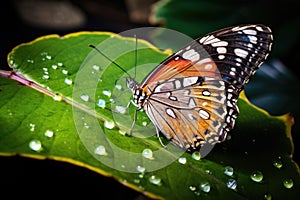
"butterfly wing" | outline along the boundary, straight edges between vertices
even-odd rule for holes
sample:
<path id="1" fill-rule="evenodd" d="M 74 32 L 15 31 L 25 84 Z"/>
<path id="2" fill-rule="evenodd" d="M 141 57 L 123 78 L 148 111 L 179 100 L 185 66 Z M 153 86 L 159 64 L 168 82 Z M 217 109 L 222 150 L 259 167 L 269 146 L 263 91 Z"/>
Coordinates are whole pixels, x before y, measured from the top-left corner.
<path id="1" fill-rule="evenodd" d="M 224 140 L 228 131 L 234 127 L 234 123 L 238 113 L 238 109 L 236 102 L 240 92 L 260 65 L 266 58 L 271 48 L 272 36 L 269 28 L 262 25 L 242 25 L 223 29 L 204 36 L 195 40 L 168 58 L 155 68 L 142 82 L 141 86 L 148 96 L 148 98 L 144 105 L 145 110 L 151 120 L 168 139 L 175 144 L 187 150 L 192 151 L 200 148 L 203 144 L 208 143 L 213 144 Z"/>

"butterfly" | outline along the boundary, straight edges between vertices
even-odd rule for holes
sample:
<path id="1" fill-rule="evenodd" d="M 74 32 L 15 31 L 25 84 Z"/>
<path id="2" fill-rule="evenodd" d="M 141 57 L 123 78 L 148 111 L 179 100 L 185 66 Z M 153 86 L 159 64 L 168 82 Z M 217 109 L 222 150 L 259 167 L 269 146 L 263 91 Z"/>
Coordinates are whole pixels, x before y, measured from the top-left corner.
<path id="1" fill-rule="evenodd" d="M 161 132 L 172 144 L 188 152 L 198 151 L 206 145 L 212 145 L 222 142 L 226 139 L 227 133 L 234 128 L 235 121 L 239 113 L 237 102 L 240 93 L 253 74 L 266 59 L 271 49 L 273 39 L 271 29 L 265 25 L 259 24 L 245 24 L 226 28 L 204 35 L 204 36 L 194 40 L 178 51 L 167 58 L 154 68 L 144 79 L 140 84 L 133 77 L 129 77 L 126 81 L 127 87 L 132 91 L 133 97 L 132 103 L 137 107 L 134 114 L 134 119 L 133 128 L 136 118 L 136 112 L 140 110 L 144 110 L 151 121 L 155 125 L 158 138 Z"/>

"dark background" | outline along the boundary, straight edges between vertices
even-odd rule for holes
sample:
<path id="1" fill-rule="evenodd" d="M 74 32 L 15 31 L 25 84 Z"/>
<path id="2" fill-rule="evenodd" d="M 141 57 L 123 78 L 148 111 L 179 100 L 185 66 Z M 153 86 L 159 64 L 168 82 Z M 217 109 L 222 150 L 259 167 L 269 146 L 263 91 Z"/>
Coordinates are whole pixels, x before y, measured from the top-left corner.
<path id="1" fill-rule="evenodd" d="M 129 199 L 145 199 L 147 198 L 135 191 L 122 185 L 112 178 L 102 176 L 85 168 L 62 162 L 49 160 L 41 161 L 39 160 L 16 156 L 12 157 L 0 157 L 0 191 L 3 196 L 6 193 L 13 197 L 60 197 L 65 196 L 69 198 L 76 197 L 83 195 L 87 198 L 95 198 L 98 193 L 99 197 L 108 196 L 112 199 L 116 198 Z M 112 1 L 96 0 L 88 0 L 56 1 L 69 3 L 78 7 L 83 17 L 83 22 L 72 26 L 66 21 L 71 19 L 65 18 L 67 26 L 63 22 L 56 24 L 40 24 L 31 21 L 21 13 L 19 5 L 23 2 L 32 0 L 17 0 L 13 1 L 1 1 L 0 5 L 1 25 L 0 37 L 1 42 L 0 57 L 0 69 L 9 69 L 6 60 L 7 54 L 16 46 L 22 43 L 29 42 L 41 36 L 52 34 L 64 35 L 72 32 L 81 31 L 109 31 L 118 33 L 132 28 L 148 26 L 156 26 L 148 23 L 147 19 L 150 9 L 150 4 L 157 1 L 153 0 L 144 1 L 140 8 L 143 11 L 135 16 L 128 4 L 131 0 L 116 0 Z M 299 157 L 297 149 L 293 158 L 299 163 Z M 282 60 L 288 63 L 292 60 L 287 57 Z M 297 72 L 295 62 L 293 62 L 293 72 Z M 299 143 L 299 135 L 294 138 L 295 143 Z M 45 195 L 41 196 L 35 196 L 39 193 L 45 191 Z M 298 59 L 296 54 L 292 57 L 293 61 Z M 54 3 L 55 0 L 47 0 Z M 284 15 L 282 12 L 278 15 Z M 28 190 L 21 190 L 26 188 Z"/>

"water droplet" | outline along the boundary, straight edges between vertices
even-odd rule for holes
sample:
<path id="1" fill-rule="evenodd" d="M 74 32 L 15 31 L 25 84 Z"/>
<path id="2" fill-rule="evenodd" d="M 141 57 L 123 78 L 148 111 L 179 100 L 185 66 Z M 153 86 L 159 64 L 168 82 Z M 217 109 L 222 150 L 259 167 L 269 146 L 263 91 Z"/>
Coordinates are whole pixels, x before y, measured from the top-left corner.
<path id="1" fill-rule="evenodd" d="M 234 172 L 234 169 L 230 166 L 226 166 L 224 169 L 224 174 L 226 174 L 228 176 L 232 176 Z"/>
<path id="2" fill-rule="evenodd" d="M 63 66 L 63 63 L 59 62 L 56 64 L 60 67 Z"/>
<path id="3" fill-rule="evenodd" d="M 106 104 L 105 100 L 101 99 L 99 99 L 97 103 L 97 106 L 101 108 L 105 108 Z"/>
<path id="4" fill-rule="evenodd" d="M 111 95 L 111 91 L 107 90 L 103 90 L 102 93 L 107 96 L 110 97 Z"/>
<path id="5" fill-rule="evenodd" d="M 133 182 L 138 184 L 139 182 L 140 184 L 140 179 L 134 179 Z"/>
<path id="6" fill-rule="evenodd" d="M 97 71 L 99 71 L 100 70 L 100 66 L 96 65 L 93 65 L 92 68 Z"/>
<path id="7" fill-rule="evenodd" d="M 178 160 L 178 162 L 182 164 L 186 164 L 187 160 L 185 157 L 180 157 Z"/>
<path id="8" fill-rule="evenodd" d="M 30 59 L 27 59 L 27 62 L 30 63 L 34 63 L 34 60 Z"/>
<path id="9" fill-rule="evenodd" d="M 226 184 L 228 188 L 235 190 L 237 187 L 237 183 L 235 179 L 229 179 Z"/>
<path id="10" fill-rule="evenodd" d="M 272 198 L 273 197 L 269 194 L 265 194 L 264 197 L 265 200 L 271 200 Z"/>
<path id="11" fill-rule="evenodd" d="M 143 126 L 147 126 L 148 123 L 145 121 L 143 121 L 142 124 Z"/>
<path id="12" fill-rule="evenodd" d="M 281 161 L 279 160 L 277 160 L 273 162 L 273 166 L 274 166 L 279 169 L 281 169 L 283 165 Z"/>
<path id="13" fill-rule="evenodd" d="M 62 71 L 63 74 L 67 75 L 68 73 L 68 71 L 64 69 Z"/>
<path id="14" fill-rule="evenodd" d="M 118 106 L 117 104 L 116 109 L 116 111 L 119 113 L 124 114 L 126 111 L 126 107 L 122 106 Z"/>
<path id="15" fill-rule="evenodd" d="M 116 89 L 121 90 L 122 88 L 123 87 L 119 84 L 116 84 L 115 87 Z"/>
<path id="16" fill-rule="evenodd" d="M 127 132 L 124 130 L 119 129 L 119 132 L 120 134 L 125 136 Z"/>
<path id="17" fill-rule="evenodd" d="M 263 176 L 262 172 L 258 171 L 254 171 L 250 176 L 251 180 L 253 180 L 255 182 L 261 182 L 263 180 Z"/>
<path id="18" fill-rule="evenodd" d="M 56 101 L 61 101 L 63 99 L 61 95 L 59 94 L 57 94 L 52 98 Z"/>
<path id="19" fill-rule="evenodd" d="M 143 157 L 147 158 L 148 159 L 153 159 L 153 153 L 151 149 L 146 148 L 146 150 L 145 148 L 142 152 Z"/>
<path id="20" fill-rule="evenodd" d="M 196 151 L 192 153 L 192 158 L 196 160 L 200 160 L 201 158 L 201 156 L 199 152 L 197 151 Z"/>
<path id="21" fill-rule="evenodd" d="M 283 181 L 283 184 L 285 188 L 289 189 L 293 187 L 294 183 L 292 179 L 287 179 Z"/>
<path id="22" fill-rule="evenodd" d="M 107 155 L 107 153 L 105 147 L 103 145 L 100 145 L 96 146 L 96 147 L 94 151 L 95 154 L 100 155 Z"/>
<path id="23" fill-rule="evenodd" d="M 209 192 L 211 188 L 209 183 L 207 182 L 203 182 L 205 183 L 201 183 L 200 186 L 199 186 L 202 191 L 208 193 Z"/>
<path id="24" fill-rule="evenodd" d="M 195 190 L 196 192 L 196 186 L 192 185 L 191 186 L 190 184 L 189 189 L 194 192 Z"/>
<path id="25" fill-rule="evenodd" d="M 31 130 L 33 132 L 35 129 L 35 124 L 31 123 L 29 124 L 30 128 L 30 132 Z"/>
<path id="26" fill-rule="evenodd" d="M 86 102 L 89 101 L 89 95 L 85 94 L 81 94 L 80 97 L 82 100 Z"/>
<path id="27" fill-rule="evenodd" d="M 56 70 L 58 67 L 57 65 L 52 65 L 52 67 L 51 65 L 52 69 Z"/>
<path id="28" fill-rule="evenodd" d="M 66 78 L 65 78 L 64 82 L 66 83 L 64 84 L 71 85 L 73 83 L 72 79 Z"/>
<path id="29" fill-rule="evenodd" d="M 104 123 L 104 126 L 108 129 L 112 129 L 116 126 L 115 125 L 114 121 L 110 120 L 106 120 Z"/>
<path id="30" fill-rule="evenodd" d="M 149 179 L 150 183 L 151 183 L 155 185 L 161 185 L 161 178 L 158 177 L 154 175 L 150 176 Z"/>
<path id="31" fill-rule="evenodd" d="M 87 130 L 89 127 L 89 125 L 85 122 L 84 121 L 84 126 Z"/>
<path id="32" fill-rule="evenodd" d="M 45 58 L 49 60 L 53 59 L 52 58 L 52 56 L 48 55 L 46 55 Z"/>
<path id="33" fill-rule="evenodd" d="M 44 79 L 46 80 L 50 78 L 49 75 L 44 75 L 43 74 L 42 79 Z"/>
<path id="34" fill-rule="evenodd" d="M 31 148 L 32 150 L 37 151 L 37 152 L 42 150 L 42 145 L 41 141 L 34 139 L 33 141 L 32 139 L 29 143 L 30 150 Z"/>
<path id="35" fill-rule="evenodd" d="M 206 170 L 205 171 L 206 174 L 210 174 L 211 176 L 212 172 L 208 169 Z"/>
<path id="36" fill-rule="evenodd" d="M 146 169 L 144 169 L 146 168 L 139 165 L 136 167 L 136 170 L 141 173 L 144 173 Z"/>
<path id="37" fill-rule="evenodd" d="M 43 68 L 42 68 L 44 72 L 47 72 L 48 70 L 49 69 L 45 67 Z"/>
<path id="38" fill-rule="evenodd" d="M 44 134 L 46 136 L 50 138 L 54 136 L 54 132 L 50 130 L 46 130 Z"/>

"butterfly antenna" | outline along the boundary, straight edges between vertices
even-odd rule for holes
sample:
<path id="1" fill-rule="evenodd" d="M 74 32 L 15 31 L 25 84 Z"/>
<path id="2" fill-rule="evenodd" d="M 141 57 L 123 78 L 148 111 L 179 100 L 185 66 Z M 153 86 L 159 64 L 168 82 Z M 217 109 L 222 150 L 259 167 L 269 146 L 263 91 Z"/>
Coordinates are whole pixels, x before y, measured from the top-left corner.
<path id="1" fill-rule="evenodd" d="M 125 73 L 127 74 L 129 78 L 132 78 L 128 72 L 117 63 L 111 59 L 107 56 L 95 46 L 91 44 L 89 44 L 89 48 L 90 47 L 94 49 L 104 57 L 111 62 Z"/>
<path id="2" fill-rule="evenodd" d="M 138 40 L 136 35 L 134 35 L 135 39 L 135 43 L 136 41 L 135 46 L 135 57 L 134 72 L 134 78 L 136 78 L 136 74 L 137 60 L 137 52 L 138 44 Z"/>

